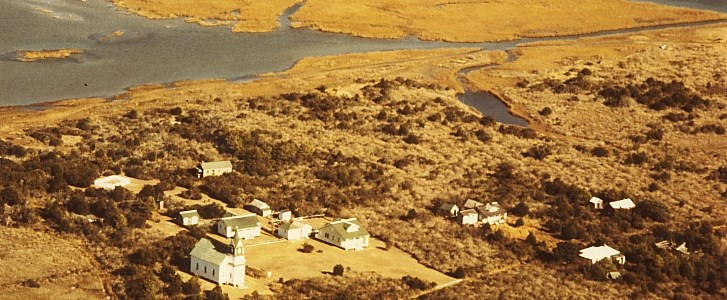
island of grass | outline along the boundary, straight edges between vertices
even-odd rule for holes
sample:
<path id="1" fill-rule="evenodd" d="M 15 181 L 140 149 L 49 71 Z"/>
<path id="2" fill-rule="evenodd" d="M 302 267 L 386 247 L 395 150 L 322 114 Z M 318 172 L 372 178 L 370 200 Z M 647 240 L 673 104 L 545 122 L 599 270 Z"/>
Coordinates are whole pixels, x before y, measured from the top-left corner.
<path id="1" fill-rule="evenodd" d="M 15 60 L 26 62 L 32 62 L 50 60 L 55 60 L 68 59 L 72 58 L 77 55 L 83 54 L 85 52 L 81 49 L 45 49 L 43 50 L 18 50 L 14 51 L 15 56 Z"/>

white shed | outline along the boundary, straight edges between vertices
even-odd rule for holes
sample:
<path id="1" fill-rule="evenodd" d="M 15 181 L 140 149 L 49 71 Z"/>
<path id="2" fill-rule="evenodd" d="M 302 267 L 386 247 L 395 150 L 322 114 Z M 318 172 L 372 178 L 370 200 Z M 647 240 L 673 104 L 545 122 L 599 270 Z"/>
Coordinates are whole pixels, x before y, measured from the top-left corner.
<path id="1" fill-rule="evenodd" d="M 298 221 L 294 221 L 292 222 L 283 224 L 277 227 L 276 234 L 278 236 L 290 240 L 295 240 L 307 238 L 309 237 L 312 231 L 312 226 Z"/>

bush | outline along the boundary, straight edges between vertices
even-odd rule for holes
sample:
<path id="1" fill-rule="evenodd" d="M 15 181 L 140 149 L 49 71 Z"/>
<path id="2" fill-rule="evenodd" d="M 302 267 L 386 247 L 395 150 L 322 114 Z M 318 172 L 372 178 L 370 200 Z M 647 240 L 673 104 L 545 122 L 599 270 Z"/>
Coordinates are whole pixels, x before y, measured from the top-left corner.
<path id="1" fill-rule="evenodd" d="M 667 207 L 664 203 L 654 200 L 645 200 L 638 203 L 635 209 L 636 212 L 643 217 L 659 222 L 666 222 L 670 219 L 669 212 Z"/>
<path id="2" fill-rule="evenodd" d="M 548 107 L 544 107 L 543 109 L 539 111 L 539 114 L 542 116 L 548 116 L 552 114 L 552 109 Z"/>
<path id="3" fill-rule="evenodd" d="M 528 215 L 529 213 L 529 208 L 527 204 L 522 201 L 521 200 L 511 211 L 511 213 L 516 216 L 523 217 Z"/>
<path id="4" fill-rule="evenodd" d="M 338 264 L 334 266 L 332 274 L 335 276 L 343 276 L 344 274 L 344 267 L 340 264 Z"/>
<path id="5" fill-rule="evenodd" d="M 305 253 L 312 253 L 314 249 L 314 246 L 308 243 L 304 243 L 302 247 L 303 248 L 298 249 L 298 251 Z"/>
<path id="6" fill-rule="evenodd" d="M 425 290 L 432 287 L 436 286 L 436 283 L 428 283 L 425 281 L 417 277 L 414 277 L 406 275 L 407 276 L 403 276 L 401 280 L 408 286 L 412 289 L 419 290 Z"/>
<path id="7" fill-rule="evenodd" d="M 598 147 L 594 147 L 591 151 L 591 154 L 597 157 L 605 157 L 609 155 L 609 151 L 605 148 L 600 146 L 596 146 Z"/>
<path id="8" fill-rule="evenodd" d="M 551 153 L 550 147 L 546 145 L 538 145 L 540 146 L 536 146 L 532 147 L 525 152 L 521 153 L 525 157 L 530 157 L 538 160 L 542 160 L 546 157 L 550 155 Z"/>

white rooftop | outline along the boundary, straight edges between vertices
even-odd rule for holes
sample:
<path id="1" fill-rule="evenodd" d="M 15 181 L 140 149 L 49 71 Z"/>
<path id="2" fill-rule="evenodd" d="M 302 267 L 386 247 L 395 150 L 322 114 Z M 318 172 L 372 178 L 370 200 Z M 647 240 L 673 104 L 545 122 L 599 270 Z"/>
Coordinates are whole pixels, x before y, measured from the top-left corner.
<path id="1" fill-rule="evenodd" d="M 610 202 L 609 205 L 614 209 L 631 209 L 636 207 L 635 203 L 629 198 L 625 198 L 627 199 L 617 200 L 619 201 Z"/>
<path id="2" fill-rule="evenodd" d="M 617 250 L 605 245 L 596 247 L 591 247 L 584 249 L 580 250 L 580 255 L 578 256 L 588 259 L 592 261 L 599 261 L 602 259 L 614 256 L 621 253 Z"/>
<path id="3" fill-rule="evenodd" d="M 589 202 L 594 204 L 598 204 L 603 203 L 603 200 L 597 197 L 592 197 Z"/>

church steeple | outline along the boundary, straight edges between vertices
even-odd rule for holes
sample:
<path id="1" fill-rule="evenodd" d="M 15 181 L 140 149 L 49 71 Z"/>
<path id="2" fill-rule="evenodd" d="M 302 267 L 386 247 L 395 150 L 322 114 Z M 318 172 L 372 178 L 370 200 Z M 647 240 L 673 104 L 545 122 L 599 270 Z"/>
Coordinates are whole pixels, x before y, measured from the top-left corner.
<path id="1" fill-rule="evenodd" d="M 229 247 L 229 253 L 233 255 L 234 256 L 240 256 L 244 255 L 244 250 L 242 241 L 243 239 L 240 234 L 240 232 L 236 226 L 234 230 L 236 232 L 235 233 L 230 242 Z"/>

